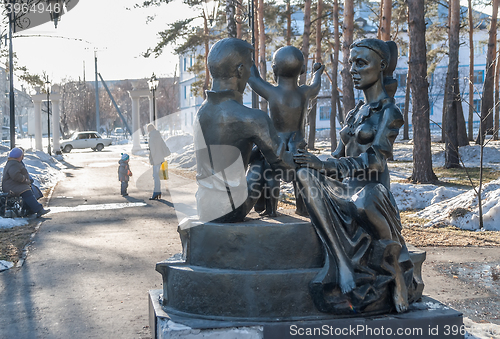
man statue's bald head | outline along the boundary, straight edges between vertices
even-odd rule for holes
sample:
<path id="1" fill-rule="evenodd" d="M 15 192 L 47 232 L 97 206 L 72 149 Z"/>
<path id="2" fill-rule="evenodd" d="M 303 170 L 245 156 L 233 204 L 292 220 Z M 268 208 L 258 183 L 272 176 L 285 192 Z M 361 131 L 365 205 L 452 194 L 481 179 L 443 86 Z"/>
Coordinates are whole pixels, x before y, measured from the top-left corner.
<path id="1" fill-rule="evenodd" d="M 247 42 L 243 40 L 234 38 L 225 38 L 215 43 L 209 51 L 207 63 L 210 73 L 214 79 L 228 79 L 234 77 L 239 77 L 239 69 L 240 65 L 250 68 L 252 64 L 252 55 L 254 48 Z"/>

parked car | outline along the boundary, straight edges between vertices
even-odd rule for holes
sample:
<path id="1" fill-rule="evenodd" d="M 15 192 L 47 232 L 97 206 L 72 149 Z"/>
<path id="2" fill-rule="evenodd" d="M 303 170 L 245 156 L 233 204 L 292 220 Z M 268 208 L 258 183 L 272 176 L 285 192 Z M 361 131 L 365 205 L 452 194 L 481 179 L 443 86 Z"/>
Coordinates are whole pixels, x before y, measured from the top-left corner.
<path id="1" fill-rule="evenodd" d="M 123 136 L 125 133 L 123 128 L 118 127 L 114 129 L 113 134 L 119 136 Z"/>
<path id="2" fill-rule="evenodd" d="M 106 146 L 111 145 L 112 140 L 108 138 L 101 137 L 101 135 L 94 131 L 85 131 L 83 132 L 78 132 L 73 135 L 71 139 L 63 140 L 60 145 L 61 150 L 65 153 L 69 153 L 73 149 L 79 149 L 90 148 L 95 151 L 100 151 Z"/>

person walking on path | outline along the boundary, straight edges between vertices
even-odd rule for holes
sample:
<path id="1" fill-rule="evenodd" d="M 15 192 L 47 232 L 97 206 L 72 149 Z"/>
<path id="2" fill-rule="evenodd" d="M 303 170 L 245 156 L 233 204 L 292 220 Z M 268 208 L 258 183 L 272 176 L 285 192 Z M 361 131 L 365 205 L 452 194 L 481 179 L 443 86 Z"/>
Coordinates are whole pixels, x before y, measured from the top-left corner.
<path id="1" fill-rule="evenodd" d="M 24 157 L 24 153 L 22 149 L 16 147 L 11 150 L 3 172 L 2 183 L 2 189 L 4 193 L 8 193 L 14 196 L 21 196 L 26 206 L 38 217 L 48 213 L 51 209 L 44 209 L 34 196 L 31 187 L 32 180 L 29 175 L 27 170 L 22 161 Z"/>
<path id="2" fill-rule="evenodd" d="M 129 162 L 129 155 L 125 153 L 122 153 L 122 157 L 119 161 L 119 165 L 118 172 L 119 180 L 121 183 L 121 195 L 124 196 L 128 196 L 127 190 L 128 186 L 128 182 L 133 173 L 130 171 Z"/>
<path id="3" fill-rule="evenodd" d="M 169 156 L 171 153 L 160 133 L 153 124 L 149 124 L 147 128 L 149 135 L 149 155 L 150 163 L 153 167 L 154 190 L 152 196 L 149 200 L 161 199 L 161 186 L 159 174 L 161 166 L 167 156 Z"/>

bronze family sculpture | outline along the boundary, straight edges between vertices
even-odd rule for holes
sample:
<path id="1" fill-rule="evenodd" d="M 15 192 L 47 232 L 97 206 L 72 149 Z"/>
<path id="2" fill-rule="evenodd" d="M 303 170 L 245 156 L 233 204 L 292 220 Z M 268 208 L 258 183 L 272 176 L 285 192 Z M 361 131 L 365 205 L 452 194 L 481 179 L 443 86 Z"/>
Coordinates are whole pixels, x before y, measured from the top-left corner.
<path id="1" fill-rule="evenodd" d="M 421 264 L 425 258 L 425 252 L 409 251 L 402 236 L 399 212 L 390 190 L 387 159 L 391 157 L 394 141 L 403 122 L 402 115 L 384 84 L 393 83 L 392 74 L 398 58 L 395 43 L 366 38 L 351 45 L 350 61 L 355 87 L 363 91 L 365 99 L 350 112 L 340 133 L 341 141 L 331 160 L 323 161 L 299 147 L 293 146 L 294 136 L 280 138 L 272 120 L 262 111 L 242 106 L 242 96 L 253 65 L 251 44 L 229 37 L 214 44 L 208 56 L 208 66 L 213 78 L 212 88 L 198 113 L 194 123 L 198 189 L 197 196 L 199 220 L 185 219 L 179 226 L 183 249 L 182 255 L 157 264 L 156 268 L 163 276 L 163 307 L 168 312 L 222 321 L 266 321 L 324 319 L 340 316 L 360 316 L 407 310 L 409 304 L 422 296 Z M 262 194 L 266 165 L 274 171 L 281 171 L 287 179 L 293 174 L 312 222 L 290 216 L 262 219 L 245 218 Z M 288 106 L 277 98 L 270 98 L 271 110 Z M 297 150 L 294 156 L 288 149 Z M 293 111 L 302 115 L 302 109 Z"/>

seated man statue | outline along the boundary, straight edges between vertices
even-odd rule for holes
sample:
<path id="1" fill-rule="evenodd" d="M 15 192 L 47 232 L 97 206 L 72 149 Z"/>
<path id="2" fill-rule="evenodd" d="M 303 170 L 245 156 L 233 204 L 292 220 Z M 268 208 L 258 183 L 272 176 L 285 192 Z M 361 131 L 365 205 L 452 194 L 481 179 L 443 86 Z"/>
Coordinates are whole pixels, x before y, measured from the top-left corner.
<path id="1" fill-rule="evenodd" d="M 198 190 L 196 195 L 198 212 L 201 221 L 234 222 L 242 222 L 260 197 L 265 178 L 265 160 L 269 163 L 272 170 L 278 171 L 295 170 L 291 152 L 286 152 L 286 145 L 279 137 L 269 116 L 261 110 L 249 108 L 243 105 L 243 96 L 253 63 L 252 57 L 253 47 L 243 40 L 232 38 L 225 38 L 214 44 L 208 55 L 208 67 L 213 80 L 211 89 L 196 116 L 194 124 L 194 139 L 197 161 L 197 176 Z"/>

